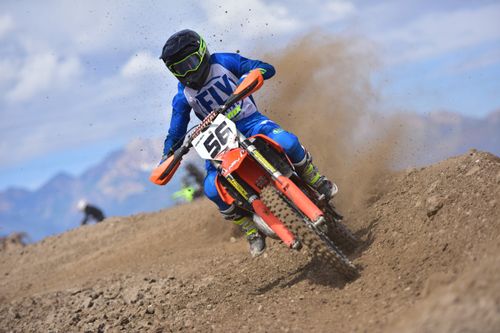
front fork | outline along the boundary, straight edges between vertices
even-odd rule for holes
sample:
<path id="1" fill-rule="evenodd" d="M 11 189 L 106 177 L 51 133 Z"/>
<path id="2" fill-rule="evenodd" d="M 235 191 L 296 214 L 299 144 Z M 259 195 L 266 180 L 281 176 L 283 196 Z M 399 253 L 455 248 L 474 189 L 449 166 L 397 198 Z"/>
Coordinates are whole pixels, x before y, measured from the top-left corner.
<path id="1" fill-rule="evenodd" d="M 262 218 L 271 229 L 289 248 L 296 249 L 300 247 L 300 243 L 285 225 L 276 217 L 269 210 L 263 203 L 255 191 L 237 176 L 229 173 L 222 177 L 229 183 L 236 192 L 237 193 L 230 193 L 233 198 L 237 199 L 238 198 L 242 200 L 236 200 L 250 203 L 251 207 L 256 214 Z M 221 163 L 212 161 L 218 170 L 221 171 Z M 220 171 L 219 175 L 224 175 Z"/>
<path id="2" fill-rule="evenodd" d="M 309 198 L 308 196 L 304 194 L 296 184 L 288 178 L 281 174 L 258 150 L 254 145 L 248 142 L 248 140 L 245 140 L 240 143 L 254 159 L 271 177 L 276 188 L 302 212 L 317 226 L 324 224 L 325 220 L 323 213 Z"/>
<path id="3" fill-rule="evenodd" d="M 256 147 L 241 135 L 240 140 L 240 144 L 266 172 L 270 175 L 275 187 L 307 217 L 317 227 L 324 224 L 325 219 L 321 210 L 301 191 L 299 187 L 286 177 L 269 162 L 259 151 Z M 263 203 L 253 189 L 244 182 L 239 180 L 236 176 L 229 173 L 223 176 L 232 186 L 237 192 L 240 197 L 252 205 L 254 212 L 264 219 L 269 226 L 288 247 L 295 248 L 298 243 L 293 235 L 279 219 L 275 217 Z M 221 163 L 212 161 L 219 171 L 219 175 L 222 175 L 221 168 Z"/>

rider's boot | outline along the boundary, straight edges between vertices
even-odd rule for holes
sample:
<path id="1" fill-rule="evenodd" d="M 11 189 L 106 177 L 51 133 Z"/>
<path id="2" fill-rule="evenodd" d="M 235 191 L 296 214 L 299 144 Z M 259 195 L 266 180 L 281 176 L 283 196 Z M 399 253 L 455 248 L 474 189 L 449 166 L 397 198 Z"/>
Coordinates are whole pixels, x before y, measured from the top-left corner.
<path id="1" fill-rule="evenodd" d="M 238 225 L 245 234 L 246 238 L 249 243 L 249 247 L 250 253 L 252 257 L 256 257 L 262 254 L 266 247 L 265 239 L 263 235 L 259 232 L 251 216 L 249 213 L 233 204 L 228 209 L 221 212 L 225 219 L 232 220 L 234 224 Z"/>
<path id="2" fill-rule="evenodd" d="M 320 174 L 317 167 L 312 163 L 312 157 L 306 149 L 306 154 L 303 160 L 295 164 L 294 165 L 296 171 L 299 176 L 307 183 L 321 194 L 325 195 L 327 199 L 333 198 L 338 191 L 337 185 L 329 180 L 326 176 Z"/>

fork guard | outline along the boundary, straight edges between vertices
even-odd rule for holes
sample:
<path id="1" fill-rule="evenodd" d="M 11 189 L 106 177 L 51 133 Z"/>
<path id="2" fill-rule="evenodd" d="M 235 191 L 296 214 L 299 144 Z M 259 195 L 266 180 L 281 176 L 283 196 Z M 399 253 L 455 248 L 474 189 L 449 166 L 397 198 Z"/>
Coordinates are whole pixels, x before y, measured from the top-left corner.
<path id="1" fill-rule="evenodd" d="M 322 211 L 305 195 L 295 183 L 288 178 L 283 176 L 279 176 L 274 182 L 275 187 L 289 199 L 292 203 L 296 205 L 298 209 L 314 223 L 320 223 L 321 219 L 324 219 Z"/>
<path id="2" fill-rule="evenodd" d="M 260 199 L 257 199 L 252 202 L 252 206 L 256 214 L 260 216 L 266 223 L 275 233 L 289 248 L 293 248 L 297 246 L 296 238 L 286 226 L 278 218 L 274 216 L 268 208 L 264 205 Z"/>

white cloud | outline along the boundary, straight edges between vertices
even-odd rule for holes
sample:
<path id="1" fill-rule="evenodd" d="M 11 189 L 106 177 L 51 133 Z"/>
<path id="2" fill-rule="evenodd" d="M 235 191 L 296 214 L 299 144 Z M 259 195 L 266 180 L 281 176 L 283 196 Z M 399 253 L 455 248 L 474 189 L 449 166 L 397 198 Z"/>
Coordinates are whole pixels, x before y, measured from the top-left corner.
<path id="1" fill-rule="evenodd" d="M 17 76 L 17 70 L 18 62 L 17 62 L 12 59 L 1 59 L 0 62 L 0 85 L 6 84 L 10 82 L 16 78 Z"/>
<path id="2" fill-rule="evenodd" d="M 439 55 L 459 49 L 474 46 L 482 43 L 500 39 L 500 4 L 494 4 L 473 9 L 462 9 L 428 14 L 417 19 L 407 25 L 390 32 L 380 33 L 378 39 L 393 50 L 398 48 L 398 52 L 392 52 L 391 62 L 404 62 L 413 61 Z"/>
<path id="3" fill-rule="evenodd" d="M 494 38 L 500 33 L 497 21 L 499 16 L 498 5 L 480 8 L 481 4 L 467 4 L 472 10 L 461 9 L 455 4 L 444 4 L 445 11 L 437 11 L 432 0 L 421 2 L 395 0 L 371 3 L 343 0 L 274 0 L 222 1 L 218 0 L 194 1 L 169 1 L 95 0 L 74 2 L 48 1 L 0 1 L 0 11 L 9 15 L 0 16 L 0 36 L 7 36 L 0 52 L 0 90 L 8 95 L 0 97 L 13 103 L 0 103 L 0 136 L 0 159 L 11 159 L 18 163 L 46 153 L 70 149 L 99 141 L 118 140 L 127 141 L 131 136 L 162 134 L 168 124 L 171 97 L 175 92 L 175 78 L 169 74 L 157 56 L 169 35 L 183 28 L 191 28 L 201 33 L 209 41 L 210 52 L 242 50 L 245 55 L 251 56 L 278 49 L 296 36 L 316 27 L 329 29 L 341 25 L 349 29 L 356 28 L 386 45 L 400 61 L 412 61 Z M 366 10 L 381 3 L 385 6 L 374 13 Z M 93 69 L 83 73 L 82 63 Z M 18 139 L 21 127 L 23 140 Z M 42 93 L 51 94 L 47 100 Z M 11 149 L 18 144 L 22 149 Z M 481 63 L 492 60 L 487 57 Z"/>
<path id="4" fill-rule="evenodd" d="M 4 16 L 0 16 L 0 39 L 2 38 L 14 28 L 14 22 L 11 16 L 9 15 L 2 15 Z"/>
<path id="5" fill-rule="evenodd" d="M 106 42 L 123 26 L 124 6 L 116 6 L 114 12 L 117 15 L 110 18 L 109 11 L 106 15 L 106 5 L 99 5 L 100 1 L 93 0 L 77 2 L 47 0 L 42 2 L 36 1 L 9 2 L 5 1 L 1 4 L 4 10 L 8 10 L 15 21 L 17 37 L 22 36 L 28 36 L 36 42 L 41 42 L 61 52 L 68 49 L 80 52 L 95 49 L 99 47 L 106 47 Z"/>
<path id="6" fill-rule="evenodd" d="M 142 75 L 155 74 L 165 70 L 165 67 L 162 62 L 158 57 L 153 56 L 150 52 L 146 51 L 140 51 L 130 58 L 125 65 L 121 68 L 121 74 L 125 77 L 134 77 Z"/>
<path id="7" fill-rule="evenodd" d="M 24 64 L 20 70 L 17 78 L 17 82 L 11 90 L 7 93 L 6 97 L 8 101 L 13 102 L 25 101 L 40 93 L 55 87 L 62 87 L 81 73 L 81 65 L 79 59 L 75 57 L 64 58 L 60 59 L 52 53 L 43 53 L 41 54 L 33 54 L 26 58 Z"/>
<path id="8" fill-rule="evenodd" d="M 494 50 L 480 54 L 474 57 L 450 67 L 449 70 L 450 73 L 462 73 L 467 72 L 472 70 L 481 69 L 488 66 L 500 63 L 500 49 L 494 49 Z"/>
<path id="9" fill-rule="evenodd" d="M 215 0 L 207 0 L 200 3 L 207 14 L 209 24 L 213 27 L 222 31 L 231 32 L 243 38 L 250 38 L 259 37 L 264 33 L 272 33 L 276 34 L 292 32 L 295 31 L 301 27 L 301 22 L 292 16 L 289 10 L 285 5 L 268 3 L 261 0 L 235 1 L 227 2 L 223 6 L 219 6 L 219 2 Z"/>
<path id="10" fill-rule="evenodd" d="M 342 0 L 340 1 L 334 1 L 330 2 L 325 5 L 325 11 L 322 13 L 328 17 L 328 21 L 337 21 L 342 20 L 352 15 L 356 12 L 356 8 L 352 2 Z"/>

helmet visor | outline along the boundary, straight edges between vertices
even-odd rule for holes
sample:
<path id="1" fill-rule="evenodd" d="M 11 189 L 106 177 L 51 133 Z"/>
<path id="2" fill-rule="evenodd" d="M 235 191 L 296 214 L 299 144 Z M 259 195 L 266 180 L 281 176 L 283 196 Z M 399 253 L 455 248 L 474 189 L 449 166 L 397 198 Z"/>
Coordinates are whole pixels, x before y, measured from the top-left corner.
<path id="1" fill-rule="evenodd" d="M 184 77 L 189 73 L 197 70 L 200 66 L 206 53 L 206 46 L 202 38 L 200 41 L 200 46 L 198 50 L 190 54 L 181 60 L 170 65 L 167 65 L 168 69 L 177 77 Z"/>
<path id="2" fill-rule="evenodd" d="M 176 76 L 178 76 L 182 77 L 189 73 L 189 72 L 196 71 L 199 67 L 201 63 L 202 58 L 199 56 L 197 52 L 196 52 L 192 54 L 191 54 L 186 58 L 185 58 L 179 62 L 173 64 L 169 66 L 169 70 Z"/>

